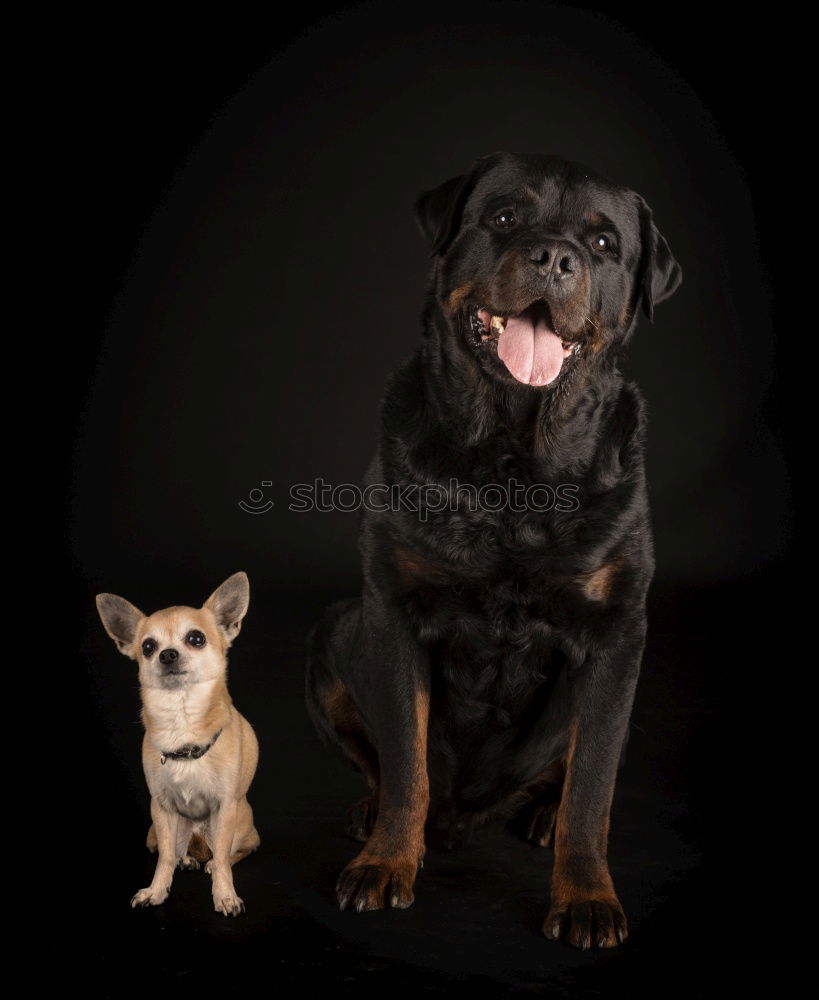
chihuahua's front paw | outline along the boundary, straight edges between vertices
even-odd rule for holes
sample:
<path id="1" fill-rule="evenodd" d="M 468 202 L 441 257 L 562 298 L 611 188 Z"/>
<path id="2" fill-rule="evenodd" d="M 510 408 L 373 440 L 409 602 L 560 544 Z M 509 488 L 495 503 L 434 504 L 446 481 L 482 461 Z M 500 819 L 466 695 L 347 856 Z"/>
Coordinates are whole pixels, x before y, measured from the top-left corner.
<path id="1" fill-rule="evenodd" d="M 216 912 L 224 914 L 226 916 L 237 916 L 246 910 L 243 901 L 233 891 L 227 891 L 218 895 L 214 894 L 214 904 Z"/>
<path id="2" fill-rule="evenodd" d="M 381 861 L 364 860 L 359 857 L 349 864 L 340 875 L 336 888 L 338 902 L 340 910 L 351 909 L 359 912 L 390 907 L 407 909 L 414 901 L 413 886 L 418 866 L 395 859 L 385 859 Z"/>
<path id="3" fill-rule="evenodd" d="M 201 864 L 192 855 L 185 855 L 179 859 L 178 864 L 179 869 L 184 870 L 199 870 Z"/>
<path id="4" fill-rule="evenodd" d="M 167 898 L 169 891 L 169 886 L 162 889 L 154 889 L 150 886 L 142 889 L 131 898 L 131 907 L 135 908 L 139 906 L 143 907 L 161 905 Z"/>

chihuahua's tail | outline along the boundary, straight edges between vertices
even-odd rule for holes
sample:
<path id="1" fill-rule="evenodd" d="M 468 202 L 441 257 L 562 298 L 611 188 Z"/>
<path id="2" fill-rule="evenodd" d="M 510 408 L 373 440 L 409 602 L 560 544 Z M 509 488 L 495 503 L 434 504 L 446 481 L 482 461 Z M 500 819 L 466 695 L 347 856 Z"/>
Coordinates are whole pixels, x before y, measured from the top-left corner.
<path id="1" fill-rule="evenodd" d="M 197 833 L 192 833 L 191 837 L 187 850 L 187 854 L 191 856 L 201 865 L 207 863 L 213 856 L 211 851 L 203 837 Z M 157 837 L 153 823 L 148 832 L 146 846 L 150 852 L 156 853 L 158 848 Z"/>
<path id="2" fill-rule="evenodd" d="M 213 856 L 211 851 L 204 839 L 199 833 L 193 833 L 188 848 L 188 854 L 201 864 L 207 863 Z"/>

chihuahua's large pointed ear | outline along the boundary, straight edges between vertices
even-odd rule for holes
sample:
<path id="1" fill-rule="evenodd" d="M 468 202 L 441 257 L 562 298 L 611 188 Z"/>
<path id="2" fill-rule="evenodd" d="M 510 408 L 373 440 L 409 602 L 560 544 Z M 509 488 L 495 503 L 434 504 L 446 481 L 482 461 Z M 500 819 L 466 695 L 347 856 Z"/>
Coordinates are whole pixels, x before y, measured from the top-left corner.
<path id="1" fill-rule="evenodd" d="M 106 631 L 121 652 L 126 656 L 132 659 L 136 659 L 133 645 L 138 623 L 145 617 L 143 613 L 124 598 L 108 593 L 101 593 L 96 596 L 96 606 L 104 627 Z"/>
<path id="2" fill-rule="evenodd" d="M 657 228 L 653 220 L 653 213 L 642 197 L 637 195 L 642 248 L 638 281 L 638 294 L 642 302 L 643 309 L 649 320 L 653 321 L 654 306 L 671 296 L 682 283 L 682 269 L 671 253 L 668 243 Z"/>
<path id="3" fill-rule="evenodd" d="M 238 634 L 249 605 L 249 581 L 246 573 L 241 571 L 234 574 L 221 584 L 205 602 L 204 607 L 209 608 L 213 613 L 219 626 L 231 642 Z"/>

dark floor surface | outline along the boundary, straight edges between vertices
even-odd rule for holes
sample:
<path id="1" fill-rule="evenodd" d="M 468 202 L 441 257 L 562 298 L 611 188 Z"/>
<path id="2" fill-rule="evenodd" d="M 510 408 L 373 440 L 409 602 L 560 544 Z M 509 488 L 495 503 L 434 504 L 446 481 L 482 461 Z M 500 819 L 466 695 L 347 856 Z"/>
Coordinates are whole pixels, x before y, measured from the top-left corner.
<path id="1" fill-rule="evenodd" d="M 230 687 L 235 703 L 257 728 L 261 746 L 260 766 L 249 796 L 263 843 L 257 853 L 236 866 L 235 881 L 248 913 L 233 920 L 212 912 L 208 878 L 202 872 L 178 872 L 168 901 L 157 909 L 130 911 L 129 897 L 150 880 L 153 861 L 144 848 L 149 806 L 138 757 L 141 737 L 134 667 L 118 655 L 90 614 L 85 651 L 91 709 L 87 752 L 93 765 L 74 831 L 96 844 L 90 855 L 92 898 L 77 902 L 67 913 L 73 945 L 70 970 L 87 984 L 87 996 L 173 995 L 206 988 L 231 996 L 262 988 L 283 999 L 318 989 L 321 995 L 414 997 L 423 994 L 579 997 L 614 996 L 702 997 L 720 995 L 719 981 L 731 971 L 743 942 L 740 917 L 750 902 L 737 895 L 741 877 L 729 847 L 737 836 L 736 804 L 744 790 L 724 695 L 744 667 L 735 627 L 754 616 L 753 584 L 740 587 L 694 591 L 655 588 L 651 601 L 651 632 L 632 722 L 627 759 L 616 790 L 610 841 L 611 870 L 630 923 L 630 939 L 616 951 L 583 953 L 543 938 L 540 929 L 548 902 L 551 851 L 530 846 L 500 826 L 479 830 L 471 844 L 455 853 L 428 852 L 412 909 L 361 914 L 337 911 L 333 891 L 335 877 L 358 847 L 343 834 L 345 808 L 363 793 L 362 779 L 318 741 L 303 707 L 303 635 L 326 599 L 321 593 L 275 598 L 255 588 L 253 610 L 231 656 Z M 732 708 L 742 711 L 742 698 L 732 696 Z"/>

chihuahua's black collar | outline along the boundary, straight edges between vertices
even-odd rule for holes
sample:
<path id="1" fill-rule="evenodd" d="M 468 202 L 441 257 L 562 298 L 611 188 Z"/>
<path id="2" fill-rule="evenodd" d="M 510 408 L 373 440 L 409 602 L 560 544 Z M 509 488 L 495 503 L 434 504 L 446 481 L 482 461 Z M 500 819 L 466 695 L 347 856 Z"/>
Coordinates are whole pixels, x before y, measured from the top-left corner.
<path id="1" fill-rule="evenodd" d="M 167 759 L 176 760 L 195 760 L 201 758 L 212 748 L 223 730 L 219 729 L 215 734 L 209 743 L 204 746 L 196 744 L 187 744 L 174 751 L 165 751 L 160 754 L 160 762 L 163 766 Z"/>

